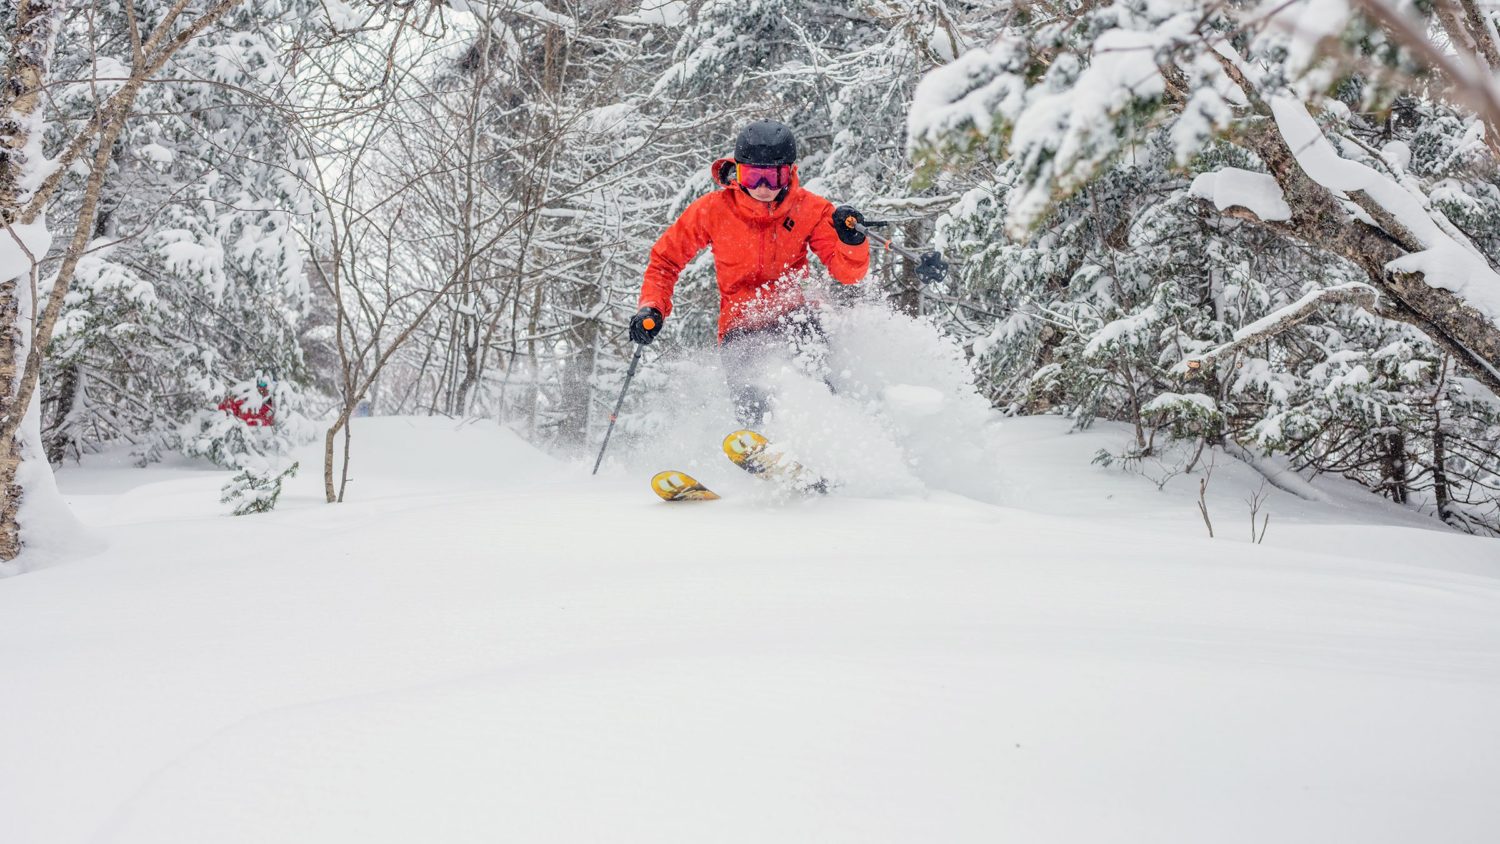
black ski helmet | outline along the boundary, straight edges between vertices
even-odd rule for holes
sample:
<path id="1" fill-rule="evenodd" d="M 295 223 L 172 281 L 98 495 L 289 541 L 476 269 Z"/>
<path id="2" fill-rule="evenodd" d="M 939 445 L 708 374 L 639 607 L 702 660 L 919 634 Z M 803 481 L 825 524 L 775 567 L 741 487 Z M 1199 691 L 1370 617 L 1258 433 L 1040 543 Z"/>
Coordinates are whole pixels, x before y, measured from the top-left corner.
<path id="1" fill-rule="evenodd" d="M 741 130 L 735 143 L 734 156 L 736 163 L 768 166 L 793 164 L 797 157 L 796 141 L 791 129 L 783 123 L 769 120 L 760 120 L 749 124 Z"/>

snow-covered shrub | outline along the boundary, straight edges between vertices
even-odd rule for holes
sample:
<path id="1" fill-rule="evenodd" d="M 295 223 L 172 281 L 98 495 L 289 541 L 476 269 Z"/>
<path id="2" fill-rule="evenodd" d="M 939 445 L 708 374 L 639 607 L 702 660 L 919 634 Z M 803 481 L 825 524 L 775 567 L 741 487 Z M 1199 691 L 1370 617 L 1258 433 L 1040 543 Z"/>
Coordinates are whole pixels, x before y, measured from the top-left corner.
<path id="1" fill-rule="evenodd" d="M 296 475 L 301 464 L 295 462 L 283 469 L 263 467 L 243 469 L 221 488 L 221 503 L 234 505 L 233 515 L 239 516 L 272 511 L 281 495 L 283 481 Z"/>
<path id="2" fill-rule="evenodd" d="M 274 406 L 274 425 L 251 425 L 225 408 L 201 409 L 192 414 L 166 441 L 173 448 L 189 456 L 207 459 L 218 465 L 233 469 L 262 466 L 267 462 L 283 457 L 295 447 L 306 443 L 316 436 L 316 425 L 299 411 L 305 398 L 294 386 L 278 382 L 273 384 L 268 396 L 262 397 L 257 387 L 257 378 L 237 383 L 226 398 L 239 401 L 251 413 L 260 410 L 264 401 Z"/>
<path id="3" fill-rule="evenodd" d="M 1142 406 L 1143 417 L 1172 434 L 1175 438 L 1215 438 L 1221 433 L 1224 418 L 1213 399 L 1201 393 L 1181 393 L 1163 392 Z"/>

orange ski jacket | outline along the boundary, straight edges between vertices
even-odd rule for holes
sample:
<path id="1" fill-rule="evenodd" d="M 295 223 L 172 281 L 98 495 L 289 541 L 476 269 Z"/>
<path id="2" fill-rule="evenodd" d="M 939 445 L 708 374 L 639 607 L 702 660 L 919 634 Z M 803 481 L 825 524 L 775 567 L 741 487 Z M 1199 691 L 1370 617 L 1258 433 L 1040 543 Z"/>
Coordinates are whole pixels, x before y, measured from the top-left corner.
<path id="1" fill-rule="evenodd" d="M 833 203 L 802 188 L 793 169 L 793 183 L 782 201 L 773 206 L 757 201 L 720 177 L 727 160 L 721 159 L 713 164 L 714 179 L 724 187 L 694 201 L 662 235 L 651 250 L 638 307 L 654 307 L 665 317 L 671 313 L 673 291 L 682 270 L 706 245 L 712 248 L 720 294 L 719 339 L 733 329 L 765 327 L 805 302 L 799 283 L 807 268 L 809 246 L 839 283 L 854 284 L 865 276 L 869 267 L 869 242 L 853 246 L 842 243 L 832 225 Z"/>

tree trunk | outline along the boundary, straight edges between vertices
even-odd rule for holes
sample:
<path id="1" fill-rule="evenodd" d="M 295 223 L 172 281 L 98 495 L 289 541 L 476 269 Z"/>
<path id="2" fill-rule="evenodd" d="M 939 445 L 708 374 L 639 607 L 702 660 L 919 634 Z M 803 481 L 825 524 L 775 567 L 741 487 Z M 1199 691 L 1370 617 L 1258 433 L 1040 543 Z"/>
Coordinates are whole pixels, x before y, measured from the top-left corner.
<path id="1" fill-rule="evenodd" d="M 461 330 L 460 339 L 460 350 L 463 375 L 456 388 L 454 405 L 450 410 L 451 415 L 458 417 L 467 417 L 471 411 L 475 389 L 478 380 L 481 336 L 480 324 L 476 318 L 469 314 L 463 314 L 458 323 Z"/>
<path id="2" fill-rule="evenodd" d="M 1445 522 L 1449 520 L 1451 502 L 1449 487 L 1450 483 L 1446 469 L 1446 436 L 1443 430 L 1440 410 L 1434 408 L 1433 437 L 1433 463 L 1432 467 L 1435 503 L 1438 517 Z"/>
<path id="3" fill-rule="evenodd" d="M 894 273 L 897 280 L 895 289 L 890 296 L 891 303 L 901 312 L 911 316 L 920 316 L 921 306 L 921 284 L 912 262 L 905 260 L 896 261 L 892 253 L 888 249 L 885 253 L 887 261 L 895 261 Z M 919 223 L 913 222 L 903 227 L 906 243 L 920 243 L 921 227 Z M 870 248 L 875 251 L 873 243 Z"/>
<path id="4" fill-rule="evenodd" d="M 350 451 L 352 435 L 352 420 L 346 419 L 343 428 L 343 457 L 340 474 L 340 482 L 337 494 L 337 503 L 343 502 L 349 479 Z"/>
<path id="5" fill-rule="evenodd" d="M 341 489 L 335 487 L 333 470 L 335 443 L 338 434 L 348 423 L 353 409 L 351 405 L 347 404 L 342 408 L 340 415 L 335 422 L 327 431 L 325 435 L 324 474 L 325 498 L 327 503 L 337 503 L 340 499 Z M 346 447 L 344 465 L 341 473 L 342 477 L 347 478 L 347 472 L 348 452 Z"/>
<path id="6" fill-rule="evenodd" d="M 17 401 L 18 361 L 24 354 L 24 346 L 18 321 L 19 311 L 18 280 L 12 279 L 0 284 L 0 382 L 6 387 L 0 395 L 0 419 L 7 420 L 12 416 L 24 413 Z M 21 543 L 17 515 L 23 491 L 17 481 L 17 472 L 20 462 L 19 438 L 11 435 L 0 442 L 0 561 L 12 560 L 20 553 Z"/>
<path id="7" fill-rule="evenodd" d="M 17 0 L 15 7 L 15 33 L 12 39 L 4 89 L 7 96 L 0 111 L 0 218 L 7 230 L 0 237 L 15 237 L 11 225 L 34 222 L 23 218 L 21 181 L 33 165 L 25 151 L 37 129 L 37 111 L 47 68 L 51 57 L 59 8 L 52 0 Z M 21 326 L 21 277 L 0 280 L 0 388 L 0 469 L 0 556 L 0 561 L 10 561 L 20 554 L 21 540 L 18 516 L 23 490 L 16 479 L 21 458 L 18 430 L 30 399 L 24 387 L 26 358 L 31 348 Z"/>
<path id="8" fill-rule="evenodd" d="M 44 447 L 48 461 L 53 465 L 60 465 L 66 457 L 67 449 L 74 444 L 69 418 L 77 405 L 82 383 L 79 365 L 74 363 L 65 367 L 59 375 L 57 404 L 53 414 L 53 425 L 44 432 Z"/>
<path id="9" fill-rule="evenodd" d="M 562 419 L 559 433 L 561 447 L 572 449 L 580 449 L 587 445 L 592 392 L 592 378 L 595 367 L 598 327 L 596 318 L 576 322 L 569 334 L 569 345 L 574 350 L 564 365 L 562 392 Z"/>
<path id="10" fill-rule="evenodd" d="M 1392 501 L 1401 504 L 1407 504 L 1409 499 L 1407 480 L 1406 445 L 1404 434 L 1398 430 L 1379 435 L 1382 448 L 1382 471 L 1385 476 L 1382 484 L 1389 493 Z"/>

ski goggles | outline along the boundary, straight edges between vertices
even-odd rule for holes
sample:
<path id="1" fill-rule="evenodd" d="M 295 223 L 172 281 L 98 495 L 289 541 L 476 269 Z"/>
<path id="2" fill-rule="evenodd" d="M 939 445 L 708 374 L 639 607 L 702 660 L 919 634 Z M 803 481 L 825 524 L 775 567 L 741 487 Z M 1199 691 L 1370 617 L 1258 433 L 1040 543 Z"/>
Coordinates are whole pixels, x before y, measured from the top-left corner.
<path id="1" fill-rule="evenodd" d="M 738 184 L 747 189 L 767 187 L 778 191 L 791 185 L 792 169 L 791 165 L 756 165 L 736 163 L 736 180 Z"/>

